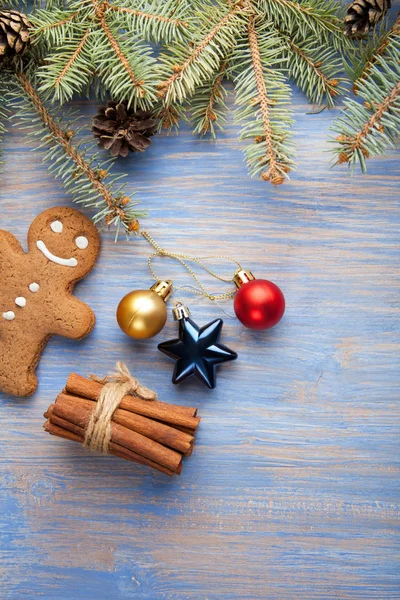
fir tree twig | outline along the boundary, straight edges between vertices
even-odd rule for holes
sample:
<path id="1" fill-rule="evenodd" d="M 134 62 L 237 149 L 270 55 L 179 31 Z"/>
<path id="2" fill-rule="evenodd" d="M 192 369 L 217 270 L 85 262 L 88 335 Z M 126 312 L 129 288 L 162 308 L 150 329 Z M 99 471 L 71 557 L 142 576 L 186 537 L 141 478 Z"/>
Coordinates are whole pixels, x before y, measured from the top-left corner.
<path id="1" fill-rule="evenodd" d="M 254 26 L 254 15 L 249 18 L 248 31 L 248 37 L 257 91 L 257 100 L 259 104 L 263 125 L 264 140 L 258 142 L 265 144 L 265 150 L 266 162 L 268 165 L 268 171 L 263 173 L 265 180 L 271 180 L 272 183 L 280 183 L 282 179 L 282 173 L 278 169 L 279 161 L 274 146 L 273 133 L 270 115 L 270 108 L 271 102 L 268 97 L 258 41 L 258 36 Z"/>
<path id="2" fill-rule="evenodd" d="M 336 137 L 334 150 L 337 164 L 346 163 L 352 165 L 359 163 L 363 172 L 366 172 L 366 159 L 372 156 L 376 156 L 384 153 L 388 147 L 394 147 L 398 141 L 400 133 L 400 39 L 392 41 L 382 56 L 377 56 L 373 64 L 369 66 L 368 73 L 359 81 L 358 94 L 364 101 L 363 105 L 348 98 L 345 102 L 346 111 L 333 124 L 332 129 L 340 134 Z"/>
<path id="3" fill-rule="evenodd" d="M 177 38 L 182 39 L 185 34 L 188 27 L 187 22 L 168 13 L 169 3 L 166 3 L 163 10 L 158 13 L 153 13 L 149 12 L 145 5 L 139 8 L 124 5 L 124 0 L 121 0 L 121 4 L 108 4 L 108 11 L 125 15 L 130 21 L 131 30 L 141 31 L 145 39 L 153 39 L 156 41 L 163 39 L 165 43 Z"/>
<path id="4" fill-rule="evenodd" d="M 341 7 L 340 3 L 333 0 L 315 0 L 298 2 L 295 0 L 261 0 L 260 5 L 267 13 L 269 18 L 274 20 L 278 27 L 283 27 L 292 30 L 294 22 L 301 35 L 306 38 L 307 34 L 312 31 L 325 41 L 329 40 L 332 36 L 335 46 L 342 47 L 349 44 L 347 40 L 342 40 L 343 26 L 339 14 Z"/>
<path id="5" fill-rule="evenodd" d="M 382 34 L 376 43 L 369 43 L 362 54 L 362 59 L 359 64 L 354 67 L 353 76 L 354 81 L 353 88 L 354 94 L 358 93 L 359 84 L 366 79 L 371 70 L 372 65 L 374 65 L 379 57 L 384 55 L 393 40 L 400 39 L 400 11 L 392 27 L 387 31 Z"/>
<path id="6" fill-rule="evenodd" d="M 35 29 L 33 33 L 37 37 L 46 32 L 53 30 L 57 31 L 57 30 L 70 23 L 78 16 L 79 10 L 73 12 L 67 16 L 65 16 L 58 21 L 47 21 L 46 16 L 47 16 L 45 12 L 42 13 L 42 17 L 44 20 L 43 24 Z M 55 44 L 58 40 L 57 38 L 53 38 Z M 53 17 L 55 12 L 53 11 Z"/>
<path id="7" fill-rule="evenodd" d="M 296 43 L 288 35 L 287 43 L 292 52 L 288 61 L 291 75 L 298 85 L 306 94 L 310 101 L 320 105 L 324 99 L 330 108 L 334 106 L 334 100 L 344 89 L 339 85 L 342 80 L 338 75 L 342 67 L 338 58 L 334 51 L 330 49 L 321 50 L 321 48 L 316 48 L 315 41 L 311 40 L 308 44 L 300 45 L 301 43 Z"/>
<path id="8" fill-rule="evenodd" d="M 156 111 L 156 115 L 159 120 L 159 130 L 166 129 L 164 130 L 170 131 L 173 129 L 178 130 L 179 124 L 180 121 L 186 118 L 184 110 L 184 107 L 177 104 L 166 104 L 168 105 L 163 105 Z"/>
<path id="9" fill-rule="evenodd" d="M 38 45 L 43 45 L 49 49 L 45 62 L 38 70 L 38 75 L 41 80 L 41 91 L 52 93 L 55 100 L 62 103 L 72 98 L 74 93 L 83 93 L 98 75 L 112 96 L 138 108 L 149 109 L 156 100 L 155 87 L 155 61 L 152 48 L 142 40 L 150 38 L 159 41 L 175 35 L 182 40 L 183 21 L 177 18 L 170 20 L 164 14 L 170 4 L 171 0 L 160 6 L 152 5 L 156 12 L 152 13 L 141 10 L 144 0 L 122 0 L 118 3 L 101 0 L 68 0 L 66 9 L 39 10 L 32 15 L 31 19 L 34 25 L 33 35 Z"/>
<path id="10" fill-rule="evenodd" d="M 5 101 L 4 97 L 1 93 L 1 87 L 0 90 L 0 145 L 2 141 L 5 130 L 6 132 L 5 122 L 9 116 L 8 111 L 5 105 Z M 3 157 L 1 153 L 0 154 L 0 170 L 1 170 L 4 164 Z"/>
<path id="11" fill-rule="evenodd" d="M 103 219 L 107 225 L 116 224 L 118 235 L 119 227 L 123 227 L 127 233 L 139 231 L 138 217 L 144 216 L 143 212 L 136 211 L 129 197 L 125 195 L 122 186 L 113 191 L 114 184 L 119 177 L 110 177 L 110 182 L 106 185 L 103 180 L 108 176 L 108 166 L 103 166 L 98 163 L 97 156 L 86 158 L 86 151 L 73 144 L 71 140 L 76 132 L 62 128 L 58 119 L 51 114 L 45 103 L 35 88 L 30 78 L 24 72 L 19 72 L 13 77 L 17 84 L 15 92 L 9 91 L 10 98 L 14 100 L 14 104 L 17 109 L 16 114 L 23 122 L 28 120 L 29 126 L 35 127 L 38 116 L 40 123 L 45 126 L 47 132 L 43 136 L 43 131 L 35 131 L 42 136 L 41 145 L 49 148 L 45 158 L 51 162 L 49 169 L 56 176 L 61 178 L 66 189 L 72 193 L 74 201 L 86 207 L 95 207 L 98 211 L 93 219 L 96 223 Z M 33 108 L 37 118 L 32 118 L 29 112 L 29 107 Z M 17 98 L 22 91 L 22 101 Z"/>
<path id="12" fill-rule="evenodd" d="M 293 164 L 291 144 L 289 138 L 289 129 L 292 122 L 285 105 L 290 100 L 290 90 L 285 82 L 284 76 L 276 71 L 274 67 L 278 64 L 281 48 L 273 27 L 268 22 L 264 23 L 254 13 L 249 19 L 247 31 L 247 40 L 240 44 L 232 59 L 234 73 L 238 73 L 234 79 L 236 101 L 240 108 L 237 112 L 237 119 L 246 123 L 242 129 L 241 139 L 250 139 L 256 143 L 246 147 L 245 153 L 251 174 L 261 174 L 262 179 L 276 185 L 283 183 Z M 235 65 L 239 56 L 243 56 L 243 46 L 247 46 L 247 59 L 240 62 L 240 68 Z"/>
<path id="13" fill-rule="evenodd" d="M 163 56 L 163 73 L 173 72 L 157 85 L 158 96 L 164 99 L 166 105 L 177 101 L 181 102 L 194 92 L 196 86 L 202 83 L 214 73 L 219 68 L 221 57 L 226 56 L 235 44 L 235 34 L 245 24 L 247 1 L 243 0 L 236 0 L 211 28 L 193 47 L 188 49 L 187 45 L 177 44 L 172 48 L 170 54 Z M 223 6 L 219 3 L 215 10 L 223 10 Z"/>
<path id="14" fill-rule="evenodd" d="M 54 83 L 54 86 L 57 94 L 58 90 L 60 90 L 62 83 L 67 76 L 71 69 L 80 59 L 83 52 L 88 41 L 89 36 L 91 32 L 89 27 L 85 32 L 77 47 L 73 51 L 62 70 L 57 76 Z M 83 63 L 81 73 L 85 72 L 85 66 Z M 73 79 L 71 82 L 71 86 L 73 86 Z"/>
<path id="15" fill-rule="evenodd" d="M 215 76 L 208 82 L 207 82 L 197 90 L 191 102 L 191 115 L 192 119 L 195 123 L 194 133 L 202 136 L 210 133 L 214 139 L 216 136 L 216 125 L 221 129 L 226 119 L 225 114 L 227 107 L 225 103 L 226 91 L 223 84 L 225 78 L 227 74 L 228 60 L 223 60 Z"/>

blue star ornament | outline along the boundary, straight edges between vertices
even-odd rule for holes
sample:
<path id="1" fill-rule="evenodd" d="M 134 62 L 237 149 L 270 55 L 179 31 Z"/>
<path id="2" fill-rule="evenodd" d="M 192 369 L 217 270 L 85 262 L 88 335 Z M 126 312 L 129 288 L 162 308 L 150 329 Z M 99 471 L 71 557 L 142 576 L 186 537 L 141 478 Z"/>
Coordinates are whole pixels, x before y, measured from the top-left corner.
<path id="1" fill-rule="evenodd" d="M 181 318 L 179 322 L 179 338 L 158 344 L 158 349 L 168 356 L 176 360 L 172 381 L 177 384 L 189 377 L 194 375 L 212 390 L 216 384 L 216 368 L 219 364 L 236 359 L 238 354 L 218 342 L 223 324 L 222 319 L 218 319 L 200 328 L 191 318 Z"/>

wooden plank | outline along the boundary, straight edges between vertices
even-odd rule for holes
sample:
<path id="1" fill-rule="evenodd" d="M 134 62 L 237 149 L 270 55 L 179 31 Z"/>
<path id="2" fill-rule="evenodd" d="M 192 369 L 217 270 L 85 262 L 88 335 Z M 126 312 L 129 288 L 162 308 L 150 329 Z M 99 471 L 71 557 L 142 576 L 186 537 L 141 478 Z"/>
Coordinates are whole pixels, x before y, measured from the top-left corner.
<path id="1" fill-rule="evenodd" d="M 328 169 L 328 128 L 336 111 L 306 116 L 309 106 L 296 94 L 296 135 L 299 148 L 299 169 L 289 183 L 277 189 L 248 177 L 234 127 L 230 121 L 219 142 L 198 141 L 184 128 L 179 137 L 158 136 L 147 152 L 119 163 L 151 214 L 145 225 L 158 242 L 170 250 L 233 255 L 260 277 L 270 278 L 283 288 L 288 303 L 285 319 L 269 333 L 251 333 L 232 318 L 232 303 L 213 304 L 182 293 L 175 296 L 188 302 L 199 325 L 223 315 L 225 322 L 222 341 L 239 353 L 239 359 L 220 368 L 217 389 L 211 392 L 193 381 L 176 388 L 170 382 L 172 363 L 155 349 L 158 342 L 176 335 L 176 326 L 171 317 L 161 335 L 147 342 L 132 342 L 117 328 L 114 316 L 119 299 L 131 289 L 151 286 L 146 260 L 150 250 L 143 239 L 113 243 L 113 236 L 104 231 L 101 258 L 94 272 L 77 287 L 77 295 L 94 307 L 98 320 L 94 334 L 80 343 L 53 338 L 40 363 L 38 392 L 28 401 L 1 397 L 0 460 L 0 575 L 2 599 L 100 600 L 110 598 L 162 600 L 249 599 L 387 599 L 400 597 L 398 549 L 399 499 L 399 277 L 400 167 L 398 150 L 369 164 L 370 175 L 348 177 L 345 168 Z M 163 400 L 199 407 L 202 420 L 195 450 L 176 482 L 118 459 L 89 455 L 76 445 L 49 437 L 42 430 L 42 414 L 61 389 L 69 372 L 106 374 L 118 359 L 124 360 L 144 384 L 156 389 Z M 24 244 L 29 223 L 40 210 L 69 201 L 19 130 L 12 131 L 5 144 L 7 169 L 1 188 L 0 227 L 12 231 Z M 154 265 L 158 273 L 181 284 L 189 283 L 179 267 L 166 260 Z M 94 106 L 81 105 L 86 116 L 93 114 Z"/>

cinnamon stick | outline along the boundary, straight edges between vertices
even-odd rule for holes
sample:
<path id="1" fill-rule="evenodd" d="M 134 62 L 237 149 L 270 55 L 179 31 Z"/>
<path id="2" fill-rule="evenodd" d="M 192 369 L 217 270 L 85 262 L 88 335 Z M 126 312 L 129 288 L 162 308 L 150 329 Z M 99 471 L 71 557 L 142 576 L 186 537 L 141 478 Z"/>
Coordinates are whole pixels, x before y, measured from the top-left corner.
<path id="1" fill-rule="evenodd" d="M 145 400 L 134 395 L 126 395 L 112 414 L 112 419 L 108 422 L 111 429 L 111 439 L 108 445 L 109 452 L 116 456 L 149 466 L 170 476 L 181 473 L 183 456 L 189 456 L 193 450 L 195 432 L 200 421 L 196 408 L 172 405 L 156 400 Z M 44 427 L 50 434 L 80 443 L 85 441 L 87 427 L 103 388 L 107 381 L 102 383 L 71 373 L 65 388 L 45 413 L 47 420 Z M 123 363 L 117 363 L 117 370 L 122 376 L 131 376 Z"/>
<path id="2" fill-rule="evenodd" d="M 182 458 L 181 454 L 176 451 L 166 447 L 156 441 L 152 440 L 113 421 L 111 423 L 111 441 L 127 449 L 153 461 L 173 471 L 177 469 L 181 462 Z M 58 396 L 53 409 L 54 414 L 72 423 L 81 427 L 86 428 L 88 422 L 93 411 L 93 402 L 87 400 L 62 393 Z"/>
<path id="3" fill-rule="evenodd" d="M 83 443 L 84 439 L 84 429 L 54 415 L 52 413 L 51 408 L 44 414 L 45 418 L 48 418 L 44 425 L 45 430 L 52 435 L 76 442 Z M 130 460 L 139 464 L 151 467 L 171 477 L 175 474 L 180 474 L 181 470 L 181 464 L 175 472 L 151 460 L 147 459 L 112 442 L 110 444 L 110 453 L 117 457 Z M 82 435 L 76 432 L 81 429 Z"/>
<path id="4" fill-rule="evenodd" d="M 56 425 L 52 424 L 50 420 L 47 420 L 44 424 L 44 429 L 49 433 L 58 437 L 61 437 L 68 440 L 77 442 L 81 442 L 81 437 L 75 433 L 68 430 L 64 430 L 63 428 Z"/>
<path id="5" fill-rule="evenodd" d="M 114 413 L 112 420 L 121 425 L 144 436 L 168 447 L 181 452 L 185 455 L 191 452 L 194 441 L 194 437 L 161 422 L 118 408 Z M 85 406 L 91 413 L 94 408 L 94 403 L 90 400 L 79 398 L 80 404 Z M 66 398 L 70 398 L 71 403 L 78 398 L 70 394 L 60 394 L 61 402 L 67 402 Z"/>
<path id="6" fill-rule="evenodd" d="M 161 422 L 195 431 L 201 419 L 196 416 L 197 409 L 190 407 L 185 407 L 164 403 L 156 400 L 152 401 L 144 400 L 135 396 L 127 395 L 122 400 L 120 404 L 120 408 Z M 70 394 L 91 400 L 97 400 L 100 394 L 103 384 L 83 377 L 72 372 L 68 378 L 65 388 L 65 391 Z"/>

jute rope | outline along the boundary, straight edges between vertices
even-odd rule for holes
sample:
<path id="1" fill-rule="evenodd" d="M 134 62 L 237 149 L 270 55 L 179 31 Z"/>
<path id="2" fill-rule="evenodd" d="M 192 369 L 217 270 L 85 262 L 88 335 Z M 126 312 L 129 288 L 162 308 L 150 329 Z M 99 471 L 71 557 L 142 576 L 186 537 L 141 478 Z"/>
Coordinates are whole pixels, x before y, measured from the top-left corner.
<path id="1" fill-rule="evenodd" d="M 154 401 L 157 397 L 155 392 L 139 384 L 138 380 L 132 376 L 127 367 L 123 362 L 116 362 L 116 372 L 102 379 L 94 375 L 89 376 L 93 380 L 104 384 L 95 408 L 90 418 L 85 435 L 84 445 L 94 451 L 107 454 L 109 450 L 109 446 L 111 438 L 111 421 L 114 413 L 124 396 L 130 394 L 149 401 Z"/>

